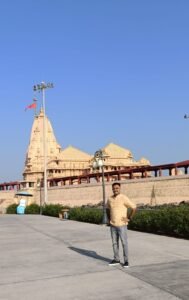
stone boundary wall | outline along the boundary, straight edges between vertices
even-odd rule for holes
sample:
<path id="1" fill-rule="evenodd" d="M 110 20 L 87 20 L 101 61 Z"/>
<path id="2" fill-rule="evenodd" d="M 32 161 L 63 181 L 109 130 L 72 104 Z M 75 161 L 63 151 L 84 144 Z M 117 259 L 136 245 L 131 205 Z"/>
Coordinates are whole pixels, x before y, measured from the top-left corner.
<path id="1" fill-rule="evenodd" d="M 15 195 L 15 191 L 11 191 L 13 190 L 9 191 L 0 191 L 0 213 L 5 213 L 6 209 L 6 207 L 13 203 L 15 203 L 16 200 Z"/>
<path id="2" fill-rule="evenodd" d="M 122 186 L 121 191 L 129 196 L 129 198 L 137 204 L 148 204 L 157 205 L 165 203 L 178 203 L 182 201 L 189 201 L 189 175 L 179 175 L 181 176 L 167 177 L 159 177 L 155 178 L 141 179 L 127 180 L 121 181 Z M 68 186 L 58 187 L 51 187 L 48 191 L 48 203 L 59 203 L 65 205 L 75 206 L 79 206 L 89 204 L 96 204 L 102 201 L 102 184 L 98 183 L 92 184 L 85 184 Z M 106 198 L 112 194 L 112 188 L 111 186 L 113 182 L 106 182 Z M 37 201 L 39 204 L 39 192 L 37 195 Z M 41 196 L 43 199 L 43 191 Z"/>
<path id="3" fill-rule="evenodd" d="M 165 203 L 178 203 L 182 201 L 189 201 L 189 175 L 180 175 L 178 176 L 162 177 L 127 180 L 121 181 L 122 186 L 121 193 L 127 194 L 131 200 L 137 204 L 146 204 L 157 205 Z M 55 186 L 48 189 L 48 203 L 58 203 L 71 206 L 79 206 L 89 204 L 98 204 L 102 199 L 102 183 L 90 183 L 92 184 L 70 185 L 59 187 Z M 15 191 L 0 191 L 0 212 L 4 212 L 7 206 L 12 203 L 18 203 L 18 198 L 15 197 Z M 27 200 L 30 202 L 40 203 L 40 194 L 43 201 L 43 190 L 31 190 L 30 191 L 35 196 Z M 106 200 L 112 192 L 111 186 L 113 182 L 106 182 Z"/>

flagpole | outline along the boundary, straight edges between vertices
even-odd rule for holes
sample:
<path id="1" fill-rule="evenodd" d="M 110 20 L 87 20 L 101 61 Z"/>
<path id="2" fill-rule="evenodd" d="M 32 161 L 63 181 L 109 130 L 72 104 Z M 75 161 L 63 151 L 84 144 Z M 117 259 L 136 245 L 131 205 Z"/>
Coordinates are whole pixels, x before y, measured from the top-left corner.
<path id="1" fill-rule="evenodd" d="M 53 88 L 53 84 L 51 83 L 46 84 L 43 82 L 41 82 L 41 84 L 34 85 L 33 89 L 35 90 L 33 91 L 37 91 L 37 90 L 42 92 L 42 97 L 43 115 L 43 143 L 44 161 L 44 200 L 44 204 L 47 204 L 48 200 L 48 194 L 47 177 L 47 151 L 46 134 L 46 115 L 45 98 L 45 89 L 48 88 Z"/>

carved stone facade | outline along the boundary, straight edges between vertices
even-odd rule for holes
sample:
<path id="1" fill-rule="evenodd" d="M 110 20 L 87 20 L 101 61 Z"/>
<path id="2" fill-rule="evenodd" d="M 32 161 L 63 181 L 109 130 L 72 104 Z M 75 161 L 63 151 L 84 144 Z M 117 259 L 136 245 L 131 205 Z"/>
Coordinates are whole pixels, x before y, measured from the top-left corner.
<path id="1" fill-rule="evenodd" d="M 66 177 L 76 175 L 82 175 L 93 171 L 91 167 L 93 158 L 93 156 L 72 146 L 62 149 L 55 137 L 52 126 L 48 118 L 45 118 L 46 138 L 47 168 L 47 177 L 49 178 Z M 30 187 L 35 187 L 37 182 L 43 178 L 44 168 L 44 143 L 43 126 L 44 114 L 42 108 L 38 115 L 35 116 L 31 132 L 30 140 L 26 156 L 25 166 L 23 174 L 23 178 L 24 182 L 30 183 Z M 133 167 L 150 165 L 150 162 L 146 158 L 142 158 L 138 161 L 134 160 L 132 153 L 128 150 L 113 143 L 106 145 L 103 149 L 107 156 L 104 162 L 104 171 L 120 170 L 126 167 Z"/>
<path id="2" fill-rule="evenodd" d="M 105 158 L 104 163 L 104 171 L 112 171 L 125 169 L 127 167 L 134 167 L 145 166 L 149 166 L 150 164 L 149 160 L 142 158 L 138 161 L 135 161 L 131 151 L 113 143 L 110 143 L 102 149 L 107 157 Z"/>

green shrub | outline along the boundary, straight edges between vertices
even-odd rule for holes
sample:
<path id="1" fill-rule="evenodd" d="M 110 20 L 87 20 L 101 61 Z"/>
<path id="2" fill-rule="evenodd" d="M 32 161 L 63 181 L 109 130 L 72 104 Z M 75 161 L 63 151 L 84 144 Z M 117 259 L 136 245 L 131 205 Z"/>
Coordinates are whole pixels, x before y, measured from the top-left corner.
<path id="1" fill-rule="evenodd" d="M 6 213 L 9 214 L 16 214 L 17 213 L 16 209 L 17 209 L 18 204 L 12 204 L 8 206 L 6 210 Z"/>
<path id="2" fill-rule="evenodd" d="M 40 212 L 40 206 L 37 204 L 33 203 L 33 204 L 28 205 L 25 210 L 25 214 L 39 214 Z"/>
<path id="3" fill-rule="evenodd" d="M 98 224 L 102 223 L 102 219 L 103 215 L 102 209 L 92 208 L 78 207 L 74 207 L 76 208 L 71 208 L 69 214 L 69 219 L 84 222 L 96 224 Z"/>
<path id="4" fill-rule="evenodd" d="M 165 206 L 154 209 L 139 210 L 129 224 L 129 229 L 137 230 L 142 231 L 153 233 L 165 234 L 171 236 L 189 238 L 189 205 L 182 205 L 180 206 Z"/>
<path id="5" fill-rule="evenodd" d="M 59 214 L 63 208 L 68 208 L 68 206 L 64 206 L 59 204 L 47 204 L 43 206 L 42 210 L 42 214 L 47 216 L 58 217 L 59 217 Z"/>

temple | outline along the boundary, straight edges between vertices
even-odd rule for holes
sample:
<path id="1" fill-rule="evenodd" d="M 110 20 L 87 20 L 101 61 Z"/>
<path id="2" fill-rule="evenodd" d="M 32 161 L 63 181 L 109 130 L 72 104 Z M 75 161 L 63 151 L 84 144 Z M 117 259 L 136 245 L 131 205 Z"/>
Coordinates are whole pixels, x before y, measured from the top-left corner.
<path id="1" fill-rule="evenodd" d="M 73 146 L 69 146 L 63 149 L 61 147 L 58 143 L 55 136 L 51 123 L 45 115 L 46 141 L 47 171 L 47 179 L 66 178 L 73 176 L 86 175 L 94 172 L 92 168 L 93 155 L 87 153 Z M 44 116 L 43 109 L 41 109 L 38 115 L 35 116 L 31 132 L 30 140 L 26 156 L 22 185 L 26 187 L 36 187 L 36 184 L 43 179 L 44 171 L 44 145 L 43 122 Z M 145 166 L 150 166 L 150 161 L 142 157 L 139 161 L 135 161 L 131 151 L 113 143 L 110 143 L 102 149 L 106 155 L 106 158 L 104 162 L 104 172 L 120 170 L 123 170 L 128 167 L 135 168 Z"/>

